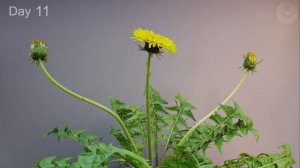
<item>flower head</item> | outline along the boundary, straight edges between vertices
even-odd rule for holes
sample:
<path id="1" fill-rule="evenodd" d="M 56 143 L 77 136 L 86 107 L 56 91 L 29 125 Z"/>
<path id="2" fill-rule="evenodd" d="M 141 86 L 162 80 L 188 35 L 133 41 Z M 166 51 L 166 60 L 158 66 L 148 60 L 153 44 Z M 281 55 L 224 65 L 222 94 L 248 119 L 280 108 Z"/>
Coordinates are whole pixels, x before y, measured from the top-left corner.
<path id="1" fill-rule="evenodd" d="M 257 62 L 257 59 L 255 54 L 253 53 L 255 52 L 249 51 L 244 59 L 243 68 L 247 70 L 252 71 L 252 72 L 255 71 L 256 65 L 262 61 Z"/>
<path id="2" fill-rule="evenodd" d="M 32 60 L 32 62 L 38 61 L 39 59 L 43 61 L 47 61 L 47 46 L 46 41 L 39 40 L 35 40 L 31 42 L 31 52 L 30 56 Z"/>
<path id="3" fill-rule="evenodd" d="M 176 46 L 174 42 L 168 38 L 162 35 L 158 34 L 157 34 L 151 30 L 139 28 L 137 28 L 133 30 L 133 36 L 130 38 L 132 39 L 139 42 L 143 42 L 145 43 L 144 47 L 141 47 L 142 49 L 150 53 L 157 54 L 163 53 L 164 49 L 166 51 L 168 51 L 174 55 L 176 54 Z"/>

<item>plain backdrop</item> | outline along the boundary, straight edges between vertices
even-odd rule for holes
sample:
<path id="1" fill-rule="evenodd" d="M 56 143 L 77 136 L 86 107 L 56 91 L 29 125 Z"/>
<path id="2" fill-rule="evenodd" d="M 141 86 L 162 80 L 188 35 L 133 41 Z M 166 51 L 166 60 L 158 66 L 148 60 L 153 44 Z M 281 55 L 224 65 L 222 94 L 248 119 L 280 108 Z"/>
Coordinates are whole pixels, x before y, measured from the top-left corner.
<path id="1" fill-rule="evenodd" d="M 62 157 L 75 155 L 82 150 L 80 146 L 70 141 L 57 142 L 55 137 L 42 138 L 43 133 L 56 126 L 62 127 L 68 125 L 77 129 L 84 129 L 93 134 L 101 136 L 104 142 L 118 144 L 108 132 L 112 126 L 119 126 L 110 116 L 94 107 L 79 101 L 62 92 L 49 82 L 38 66 L 29 62 L 30 40 L 39 39 L 46 40 L 48 44 L 49 60 L 46 66 L 51 74 L 65 86 L 85 96 L 109 106 L 108 97 L 112 96 L 133 104 L 144 105 L 143 88 L 144 89 L 146 53 L 139 51 L 136 44 L 130 38 L 133 29 L 137 27 L 147 28 L 171 38 L 176 43 L 178 52 L 176 56 L 164 53 L 162 59 L 153 59 L 152 74 L 152 83 L 168 101 L 173 102 L 172 98 L 178 91 L 190 100 L 197 108 L 195 115 L 198 120 L 210 111 L 230 93 L 243 74 L 241 67 L 244 54 L 251 50 L 257 54 L 258 60 L 264 59 L 257 67 L 257 72 L 250 75 L 234 98 L 254 121 L 254 127 L 260 131 L 260 139 L 257 143 L 251 135 L 246 138 L 235 138 L 231 143 L 223 145 L 223 156 L 219 155 L 213 146 L 208 152 L 208 156 L 217 163 L 222 164 L 223 160 L 237 157 L 239 153 L 244 152 L 255 155 L 261 153 L 277 153 L 281 144 L 290 143 L 299 168 L 299 19 L 298 15 L 299 1 L 295 0 L 181 0 L 113 0 L 109 1 L 99 0 L 1 0 L 0 5 L 0 168 L 29 168 L 37 160 L 47 156 L 56 155 Z M 20 8 L 31 8 L 33 13 L 26 19 L 20 16 L 9 16 L 9 6 Z M 48 5 L 49 16 L 38 17 L 35 8 Z"/>

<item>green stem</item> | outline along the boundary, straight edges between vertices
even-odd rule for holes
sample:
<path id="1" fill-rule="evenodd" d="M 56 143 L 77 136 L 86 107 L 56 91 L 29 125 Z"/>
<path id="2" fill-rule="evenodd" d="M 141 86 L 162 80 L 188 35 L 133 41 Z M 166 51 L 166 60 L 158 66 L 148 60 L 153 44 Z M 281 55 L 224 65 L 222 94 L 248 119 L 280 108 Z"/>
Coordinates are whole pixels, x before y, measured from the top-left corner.
<path id="1" fill-rule="evenodd" d="M 188 139 L 201 123 L 202 123 L 216 112 L 220 109 L 220 105 L 219 105 L 209 113 L 203 118 L 194 125 L 184 136 L 180 141 L 178 145 L 178 146 L 182 146 Z M 231 98 L 239 89 L 247 77 L 249 73 L 249 71 L 246 71 L 239 82 L 233 90 L 225 99 L 221 104 L 221 105 L 225 105 Z"/>
<path id="2" fill-rule="evenodd" d="M 172 136 L 175 128 L 177 124 L 178 120 L 181 115 L 182 108 L 180 106 L 179 110 L 178 115 L 177 113 L 176 119 L 173 124 L 172 128 L 168 136 L 168 138 L 166 142 L 164 150 L 161 158 L 163 159 L 163 157 L 164 157 L 166 153 L 169 148 L 169 143 Z"/>
<path id="3" fill-rule="evenodd" d="M 158 159 L 158 154 L 159 156 L 158 151 L 158 139 L 157 126 L 156 127 L 156 131 L 154 135 L 155 137 L 155 148 L 154 146 L 155 154 L 155 165 L 157 168 L 159 160 Z"/>
<path id="4" fill-rule="evenodd" d="M 157 119 L 156 121 L 157 116 L 155 112 L 153 112 L 153 124 L 155 127 L 155 129 L 153 129 L 154 142 L 154 146 L 155 160 L 155 167 L 159 166 L 158 165 L 158 160 L 159 162 L 158 157 L 158 130 Z"/>
<path id="5" fill-rule="evenodd" d="M 146 82 L 145 90 L 146 98 L 146 105 L 147 121 L 147 125 L 148 143 L 148 158 L 151 166 L 152 164 L 152 135 L 151 120 L 150 103 L 150 77 L 151 61 L 152 55 L 150 52 L 147 59 L 147 65 Z"/>
<path id="6" fill-rule="evenodd" d="M 111 110 L 105 106 L 99 103 L 87 98 L 76 93 L 68 89 L 55 80 L 49 73 L 45 67 L 41 59 L 40 60 L 39 58 L 38 63 L 43 71 L 44 73 L 51 82 L 60 89 L 70 95 L 78 99 L 86 102 L 99 108 L 103 110 L 115 118 L 122 128 L 125 134 L 132 146 L 135 153 L 137 154 L 139 153 L 135 144 L 128 130 L 123 122 L 119 116 Z"/>

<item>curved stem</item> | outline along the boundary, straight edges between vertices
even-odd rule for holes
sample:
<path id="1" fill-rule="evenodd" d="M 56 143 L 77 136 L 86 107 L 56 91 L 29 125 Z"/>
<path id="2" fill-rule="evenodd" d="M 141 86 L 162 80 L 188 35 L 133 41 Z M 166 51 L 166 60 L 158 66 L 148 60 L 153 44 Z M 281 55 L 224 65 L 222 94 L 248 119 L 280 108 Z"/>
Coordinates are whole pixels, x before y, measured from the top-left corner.
<path id="1" fill-rule="evenodd" d="M 87 98 L 76 93 L 68 89 L 55 80 L 49 73 L 45 67 L 42 61 L 39 58 L 38 63 L 43 71 L 44 73 L 51 82 L 60 89 L 70 95 L 78 99 L 86 102 L 99 108 L 103 110 L 115 118 L 122 128 L 125 134 L 132 146 L 134 150 L 134 152 L 138 154 L 138 151 L 136 146 L 128 130 L 123 122 L 119 116 L 110 109 L 103 105 L 99 103 Z"/>
<path id="2" fill-rule="evenodd" d="M 203 118 L 194 125 L 184 136 L 180 141 L 178 145 L 178 146 L 182 146 L 192 134 L 197 128 L 198 126 L 211 116 L 220 109 L 220 105 L 219 105 L 209 113 Z M 239 82 L 233 90 L 225 99 L 221 104 L 221 105 L 225 105 L 231 98 L 239 89 L 247 77 L 249 73 L 249 71 L 246 71 Z"/>
<path id="3" fill-rule="evenodd" d="M 147 121 L 147 125 L 148 143 L 148 157 L 150 164 L 151 166 L 152 164 L 152 133 L 151 120 L 150 103 L 150 76 L 151 76 L 150 72 L 151 66 L 151 61 L 152 55 L 150 52 L 147 59 L 147 64 L 146 81 L 145 91 L 146 99 L 146 105 Z"/>

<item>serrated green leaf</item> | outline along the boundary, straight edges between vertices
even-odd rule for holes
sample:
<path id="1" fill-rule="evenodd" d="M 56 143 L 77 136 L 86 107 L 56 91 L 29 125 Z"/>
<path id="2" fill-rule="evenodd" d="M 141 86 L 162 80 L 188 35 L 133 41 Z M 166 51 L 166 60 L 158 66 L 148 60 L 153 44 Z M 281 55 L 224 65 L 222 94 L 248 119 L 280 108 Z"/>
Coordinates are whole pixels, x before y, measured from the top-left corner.
<path id="1" fill-rule="evenodd" d="M 120 130 L 112 128 L 111 127 L 110 134 L 112 135 L 117 139 L 121 146 L 125 148 L 125 149 L 132 150 L 131 148 L 132 148 L 130 143 L 126 137 L 122 134 Z"/>
<path id="2" fill-rule="evenodd" d="M 222 154 L 222 150 L 223 140 L 224 142 L 223 137 L 217 137 L 214 142 L 217 148 L 219 154 L 221 155 Z"/>
<path id="3" fill-rule="evenodd" d="M 55 160 L 55 156 L 48 157 L 34 164 L 34 168 L 90 168 L 107 167 L 110 160 L 114 156 L 125 160 L 127 164 L 133 165 L 136 167 L 141 167 L 150 168 L 146 160 L 140 156 L 130 151 L 124 149 L 120 149 L 115 147 L 111 145 L 107 145 L 100 142 L 89 141 L 87 137 L 95 137 L 87 134 L 81 130 L 72 130 L 67 127 L 63 129 L 55 129 L 51 134 L 58 136 L 63 135 L 63 139 L 68 138 L 80 143 L 85 147 L 85 150 L 77 156 L 77 160 L 72 161 L 71 158 L 67 158 L 60 160 Z"/>
<path id="4" fill-rule="evenodd" d="M 57 167 L 58 168 L 64 168 L 70 165 L 69 161 L 73 158 L 69 157 L 61 160 L 59 160 L 54 162 Z"/>
<path id="5" fill-rule="evenodd" d="M 251 128 L 253 129 L 248 130 L 251 132 L 257 142 L 259 139 L 259 133 L 257 129 Z"/>
<path id="6" fill-rule="evenodd" d="M 121 101 L 116 99 L 112 97 L 109 97 L 109 98 L 111 105 L 112 109 L 116 111 L 117 110 L 121 108 L 121 107 L 125 105 L 125 103 L 121 102 Z"/>
<path id="7" fill-rule="evenodd" d="M 262 153 L 256 156 L 252 156 L 248 154 L 242 152 L 238 158 L 239 159 L 234 159 L 225 161 L 223 166 L 215 166 L 215 168 L 243 168 L 246 164 L 248 168 L 292 168 L 295 163 L 291 153 L 290 145 L 286 144 L 279 147 L 282 149 L 282 153 L 274 154 L 270 154 Z"/>
<path id="8" fill-rule="evenodd" d="M 256 140 L 258 139 L 258 132 L 253 127 L 253 123 L 251 119 L 246 115 L 238 104 L 234 101 L 234 106 L 220 105 L 220 106 L 224 113 L 223 114 L 216 112 L 208 118 L 213 122 L 209 124 L 208 123 L 200 125 L 194 133 L 189 139 L 190 142 L 184 145 L 186 147 L 190 147 L 194 149 L 194 150 L 198 150 L 202 149 L 204 153 L 211 143 L 214 142 L 220 154 L 221 152 L 223 142 L 229 142 L 236 136 L 246 136 L 250 132 L 253 134 Z"/>
<path id="9" fill-rule="evenodd" d="M 38 165 L 40 166 L 38 167 L 45 168 L 53 168 L 56 166 L 53 164 L 53 160 L 57 157 L 53 156 L 52 156 L 45 158 L 40 161 L 39 161 Z"/>
<path id="10" fill-rule="evenodd" d="M 145 122 L 146 124 L 146 116 L 145 112 L 142 111 L 140 106 L 129 106 L 127 105 L 123 102 L 114 98 L 110 97 L 110 100 L 112 108 L 120 117 L 125 124 L 127 129 L 128 129 L 132 137 L 133 138 L 137 140 L 144 140 L 145 138 L 145 134 L 144 132 L 146 128 Z M 133 151 L 133 150 L 128 140 L 123 134 L 121 131 L 113 128 L 112 129 L 110 133 L 119 141 L 120 145 L 124 147 L 125 149 Z M 139 151 L 141 151 L 142 146 L 140 146 Z"/>

